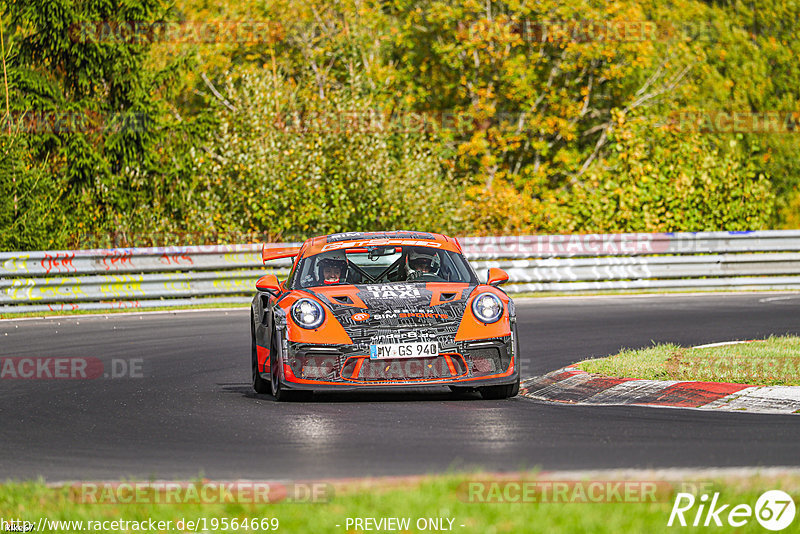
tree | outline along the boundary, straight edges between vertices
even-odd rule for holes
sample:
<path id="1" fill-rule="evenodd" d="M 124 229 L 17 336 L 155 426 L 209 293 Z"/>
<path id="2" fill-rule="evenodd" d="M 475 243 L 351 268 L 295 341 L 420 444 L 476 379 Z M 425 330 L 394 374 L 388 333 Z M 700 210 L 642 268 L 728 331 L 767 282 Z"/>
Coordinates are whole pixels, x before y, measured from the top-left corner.
<path id="1" fill-rule="evenodd" d="M 49 212 L 49 227 L 61 230 L 55 234 L 97 233 L 117 227 L 120 221 L 143 216 L 142 206 L 147 206 L 165 184 L 164 176 L 172 170 L 163 157 L 164 146 L 176 138 L 175 125 L 168 120 L 167 98 L 186 64 L 179 58 L 158 71 L 147 67 L 152 42 L 131 40 L 126 32 L 132 20 L 148 24 L 163 20 L 167 13 L 162 0 L 6 0 L 2 17 L 6 26 L 13 29 L 6 37 L 5 49 L 13 52 L 7 59 L 10 113 L 6 121 L 6 135 L 26 138 L 9 142 L 30 151 L 33 165 L 44 174 L 44 191 L 52 192 L 46 198 L 36 198 L 41 203 L 57 202 L 62 209 Z M 32 180 L 19 179 L 11 183 L 17 196 L 31 196 L 34 192 L 19 190 Z M 54 218 L 62 213 L 65 219 Z"/>

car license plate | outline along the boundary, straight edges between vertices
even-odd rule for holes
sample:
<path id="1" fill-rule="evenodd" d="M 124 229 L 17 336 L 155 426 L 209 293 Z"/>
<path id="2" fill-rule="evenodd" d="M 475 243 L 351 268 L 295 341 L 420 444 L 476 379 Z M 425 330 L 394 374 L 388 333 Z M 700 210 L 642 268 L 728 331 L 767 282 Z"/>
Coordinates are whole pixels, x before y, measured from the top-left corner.
<path id="1" fill-rule="evenodd" d="M 374 344 L 370 345 L 370 359 L 376 360 L 381 359 L 393 359 L 406 358 L 429 357 L 437 356 L 439 351 L 438 342 L 434 341 L 428 341 L 424 342 L 385 344 Z"/>

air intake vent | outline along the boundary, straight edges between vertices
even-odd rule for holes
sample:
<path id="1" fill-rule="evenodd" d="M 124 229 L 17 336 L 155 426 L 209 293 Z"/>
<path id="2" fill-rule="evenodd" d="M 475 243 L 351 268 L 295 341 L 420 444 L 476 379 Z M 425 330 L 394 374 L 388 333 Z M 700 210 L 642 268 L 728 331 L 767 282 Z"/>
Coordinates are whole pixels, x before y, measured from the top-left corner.
<path id="1" fill-rule="evenodd" d="M 345 364 L 342 370 L 342 377 L 352 378 L 355 370 L 357 366 L 357 358 L 349 358 Z"/>
<path id="2" fill-rule="evenodd" d="M 354 304 L 354 303 L 350 296 L 345 295 L 343 296 L 333 296 L 333 299 L 340 303 L 345 304 L 351 305 Z"/>
<path id="3" fill-rule="evenodd" d="M 505 351 L 501 351 L 497 348 L 493 347 L 488 348 L 470 349 L 468 353 L 471 363 L 470 367 L 473 375 L 476 376 L 494 374 L 505 370 L 510 362 L 508 356 L 504 357 Z"/>

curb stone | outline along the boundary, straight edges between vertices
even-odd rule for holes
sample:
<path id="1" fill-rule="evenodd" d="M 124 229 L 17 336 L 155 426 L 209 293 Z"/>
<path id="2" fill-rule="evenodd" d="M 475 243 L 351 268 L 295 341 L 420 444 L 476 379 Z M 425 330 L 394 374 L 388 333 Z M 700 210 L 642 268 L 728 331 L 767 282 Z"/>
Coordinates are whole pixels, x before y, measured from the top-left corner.
<path id="1" fill-rule="evenodd" d="M 579 405 L 626 405 L 689 408 L 717 411 L 782 414 L 800 414 L 800 386 L 761 386 L 727 383 L 683 381 L 663 381 L 610 377 L 588 373 L 573 366 L 568 366 L 539 377 L 529 378 L 522 382 L 519 395 L 532 399 Z"/>

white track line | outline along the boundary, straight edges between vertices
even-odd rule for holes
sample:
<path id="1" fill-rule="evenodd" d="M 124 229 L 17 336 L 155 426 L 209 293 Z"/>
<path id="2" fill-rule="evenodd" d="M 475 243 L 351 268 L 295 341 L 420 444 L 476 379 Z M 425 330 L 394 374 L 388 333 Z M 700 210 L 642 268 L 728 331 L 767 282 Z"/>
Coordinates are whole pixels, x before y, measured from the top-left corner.
<path id="1" fill-rule="evenodd" d="M 797 298 L 799 297 L 793 296 L 781 296 L 779 297 L 772 297 L 760 299 L 759 300 L 760 303 L 772 302 L 775 301 L 792 300 Z"/>

